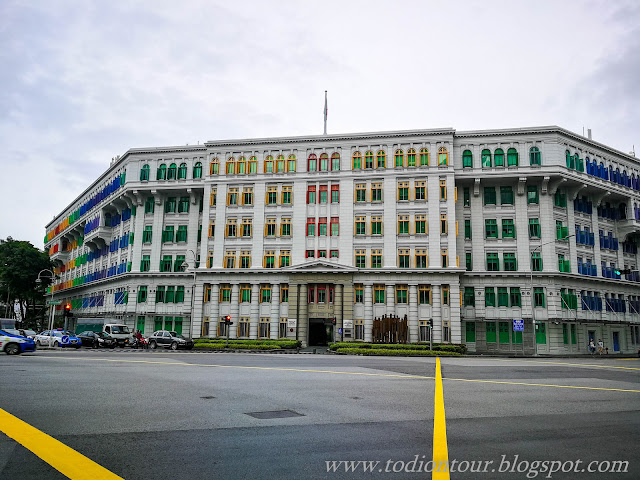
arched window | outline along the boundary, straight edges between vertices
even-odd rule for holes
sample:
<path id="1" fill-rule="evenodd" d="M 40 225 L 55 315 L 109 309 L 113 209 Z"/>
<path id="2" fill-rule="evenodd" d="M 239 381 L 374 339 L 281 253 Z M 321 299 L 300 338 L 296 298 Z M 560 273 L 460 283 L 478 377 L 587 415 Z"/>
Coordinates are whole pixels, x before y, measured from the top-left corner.
<path id="1" fill-rule="evenodd" d="M 615 171 L 615 175 L 614 179 L 615 183 L 621 184 L 621 180 L 620 169 L 618 168 L 617 167 Z"/>
<path id="2" fill-rule="evenodd" d="M 536 165 L 540 166 L 541 164 L 541 153 L 538 147 L 534 146 L 530 148 L 530 165 Z"/>
<path id="3" fill-rule="evenodd" d="M 309 172 L 313 172 L 317 171 L 317 156 L 314 154 L 310 154 L 308 157 L 308 167 L 307 171 Z"/>
<path id="4" fill-rule="evenodd" d="M 446 148 L 441 146 L 438 150 L 438 166 L 444 166 L 448 165 L 448 152 Z"/>
<path id="5" fill-rule="evenodd" d="M 481 155 L 481 160 L 482 168 L 488 168 L 492 167 L 492 155 L 489 149 L 483 149 Z"/>
<path id="6" fill-rule="evenodd" d="M 420 151 L 420 166 L 429 166 L 429 152 L 427 148 L 421 148 Z"/>
<path id="7" fill-rule="evenodd" d="M 574 169 L 575 167 L 575 162 L 574 158 L 571 154 L 569 150 L 567 150 L 565 151 L 566 163 L 566 167 L 569 168 Z"/>
<path id="8" fill-rule="evenodd" d="M 296 172 L 296 156 L 292 154 L 288 156 L 287 165 L 287 172 Z"/>
<path id="9" fill-rule="evenodd" d="M 360 151 L 355 151 L 352 155 L 352 166 L 353 170 L 358 170 L 362 168 L 362 156 Z"/>
<path id="10" fill-rule="evenodd" d="M 217 175 L 219 172 L 219 159 L 216 157 L 212 159 L 210 163 L 210 175 Z"/>
<path id="11" fill-rule="evenodd" d="M 187 164 L 185 163 L 181 163 L 178 169 L 178 179 L 186 179 L 187 173 Z"/>
<path id="12" fill-rule="evenodd" d="M 600 165 L 600 178 L 607 179 L 608 179 L 608 172 L 603 162 L 601 160 Z"/>
<path id="13" fill-rule="evenodd" d="M 274 171 L 274 163 L 273 156 L 269 155 L 265 158 L 264 163 L 264 173 L 273 173 Z"/>
<path id="14" fill-rule="evenodd" d="M 160 165 L 157 170 L 157 180 L 166 180 L 166 163 L 165 165 L 164 163 Z"/>
<path id="15" fill-rule="evenodd" d="M 404 167 L 404 154 L 403 150 L 399 149 L 395 151 L 394 160 L 394 164 L 396 168 L 400 167 L 400 168 Z"/>
<path id="16" fill-rule="evenodd" d="M 194 179 L 201 178 L 202 178 L 202 163 L 200 162 L 196 162 L 193 168 L 193 170 L 192 175 Z"/>
<path id="17" fill-rule="evenodd" d="M 499 166 L 504 166 L 504 151 L 500 148 L 499 148 L 494 151 L 494 163 L 496 167 Z"/>
<path id="18" fill-rule="evenodd" d="M 140 175 L 140 181 L 148 181 L 149 179 L 150 168 L 148 164 L 146 164 L 141 168 Z"/>
<path id="19" fill-rule="evenodd" d="M 279 173 L 284 173 L 285 171 L 285 159 L 284 155 L 278 155 L 276 159 L 276 172 Z"/>
<path id="20" fill-rule="evenodd" d="M 257 174 L 257 164 L 258 164 L 256 156 L 251 156 L 249 160 L 249 174 Z"/>
<path id="21" fill-rule="evenodd" d="M 322 153 L 319 160 L 320 166 L 319 170 L 322 171 L 328 171 L 329 163 L 329 158 L 327 153 Z"/>
<path id="22" fill-rule="evenodd" d="M 473 166 L 472 152 L 469 150 L 465 150 L 463 153 L 462 157 L 463 161 L 463 168 L 465 167 L 472 168 Z"/>
<path id="23" fill-rule="evenodd" d="M 510 166 L 518 166 L 518 153 L 516 149 L 514 148 L 509 148 L 507 152 L 507 165 Z"/>
<path id="24" fill-rule="evenodd" d="M 416 167 L 416 150 L 412 148 L 408 150 L 407 155 L 407 166 L 410 167 Z"/>
<path id="25" fill-rule="evenodd" d="M 231 175 L 235 174 L 236 165 L 235 158 L 233 157 L 228 157 L 226 162 L 225 171 L 226 175 Z"/>
<path id="26" fill-rule="evenodd" d="M 340 169 L 340 155 L 338 152 L 334 152 L 331 156 L 331 170 L 334 171 L 339 171 Z"/>
<path id="27" fill-rule="evenodd" d="M 369 151 L 365 152 L 365 169 L 372 169 L 373 167 L 373 163 L 374 155 L 372 151 Z"/>
<path id="28" fill-rule="evenodd" d="M 386 153 L 384 150 L 380 150 L 377 152 L 376 159 L 376 168 L 386 168 Z"/>
<path id="29" fill-rule="evenodd" d="M 247 173 L 246 166 L 246 159 L 244 156 L 240 156 L 237 162 L 236 163 L 236 173 L 240 175 L 246 174 Z"/>
<path id="30" fill-rule="evenodd" d="M 176 179 L 177 171 L 177 166 L 175 163 L 171 163 L 169 167 L 167 173 L 167 180 L 174 180 Z"/>

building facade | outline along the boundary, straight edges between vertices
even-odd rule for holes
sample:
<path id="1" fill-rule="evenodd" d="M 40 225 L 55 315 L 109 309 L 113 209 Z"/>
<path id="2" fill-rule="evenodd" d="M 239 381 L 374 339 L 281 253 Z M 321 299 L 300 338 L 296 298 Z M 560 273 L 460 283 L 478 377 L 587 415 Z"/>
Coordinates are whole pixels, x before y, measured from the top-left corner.
<path id="1" fill-rule="evenodd" d="M 637 244 L 640 239 L 640 162 L 635 158 L 558 127 L 462 132 L 446 129 L 207 142 L 203 145 L 129 150 L 47 226 L 45 244 L 60 276 L 53 288 L 54 298 L 71 303 L 75 317 L 116 318 L 146 333 L 165 328 L 196 337 L 265 338 L 295 338 L 310 346 L 334 341 L 370 341 L 380 338 L 379 319 L 388 318 L 394 324 L 405 322 L 407 341 L 465 343 L 472 352 L 563 354 L 585 352 L 590 338 L 602 339 L 611 353 L 638 351 L 640 344 L 640 291 Z M 523 320 L 524 332 L 513 332 L 513 320 Z M 220 319 L 228 314 L 234 323 L 228 331 Z"/>

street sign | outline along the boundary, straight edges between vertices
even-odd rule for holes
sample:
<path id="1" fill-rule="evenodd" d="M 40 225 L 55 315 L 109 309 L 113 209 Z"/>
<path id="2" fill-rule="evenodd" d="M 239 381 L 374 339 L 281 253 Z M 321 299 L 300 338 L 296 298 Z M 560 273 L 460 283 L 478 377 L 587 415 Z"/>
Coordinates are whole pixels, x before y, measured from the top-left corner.
<path id="1" fill-rule="evenodd" d="M 64 346 L 65 345 L 69 343 L 69 336 L 65 335 L 63 337 L 62 335 L 61 342 Z"/>
<path id="2" fill-rule="evenodd" d="M 524 330 L 524 321 L 521 319 L 514 319 L 513 322 L 513 331 L 516 332 L 523 332 Z"/>
<path id="3" fill-rule="evenodd" d="M 352 329 L 353 327 L 353 320 L 351 319 L 344 319 L 343 322 L 343 328 L 348 329 Z"/>
<path id="4" fill-rule="evenodd" d="M 343 331 L 343 329 L 341 328 L 338 329 L 338 334 L 342 335 Z"/>
<path id="5" fill-rule="evenodd" d="M 47 305 L 61 305 L 62 301 L 58 300 L 59 301 L 49 301 L 48 300 Z"/>

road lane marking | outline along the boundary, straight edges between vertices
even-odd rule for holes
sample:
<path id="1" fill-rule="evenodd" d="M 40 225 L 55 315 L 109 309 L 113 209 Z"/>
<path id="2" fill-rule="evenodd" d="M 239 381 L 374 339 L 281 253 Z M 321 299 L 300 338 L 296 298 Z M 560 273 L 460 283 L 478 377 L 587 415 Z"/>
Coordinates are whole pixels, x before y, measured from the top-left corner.
<path id="1" fill-rule="evenodd" d="M 560 388 L 589 390 L 606 391 L 628 392 L 633 393 L 640 393 L 640 390 L 630 389 L 624 389 L 600 387 L 577 386 L 567 385 L 547 384 L 520 382 L 500 381 L 492 380 L 470 379 L 452 378 L 444 377 L 444 380 L 448 381 L 471 382 L 483 383 L 527 386 L 550 387 Z"/>
<path id="2" fill-rule="evenodd" d="M 50 436 L 12 415 L 0 408 L 0 431 L 20 444 L 64 475 L 73 480 L 124 480 L 118 476 L 76 451 Z"/>
<path id="3" fill-rule="evenodd" d="M 450 480 L 448 465 L 448 451 L 446 431 L 446 422 L 440 359 L 436 356 L 435 379 L 434 402 L 433 451 L 433 460 L 435 467 L 432 472 L 432 479 L 437 480 Z M 446 466 L 448 467 L 444 471 L 438 466 Z"/>
<path id="4" fill-rule="evenodd" d="M 505 362 L 537 363 L 544 364 L 552 365 L 573 366 L 587 368 L 598 368 L 611 369 L 634 370 L 640 370 L 640 368 L 636 367 L 629 367 L 608 365 L 588 364 L 573 363 L 552 361 L 537 360 L 519 359 L 501 359 L 495 358 L 494 360 Z M 615 359 L 618 360 L 625 360 L 623 359 Z M 632 360 L 637 360 L 635 359 L 629 359 Z"/>

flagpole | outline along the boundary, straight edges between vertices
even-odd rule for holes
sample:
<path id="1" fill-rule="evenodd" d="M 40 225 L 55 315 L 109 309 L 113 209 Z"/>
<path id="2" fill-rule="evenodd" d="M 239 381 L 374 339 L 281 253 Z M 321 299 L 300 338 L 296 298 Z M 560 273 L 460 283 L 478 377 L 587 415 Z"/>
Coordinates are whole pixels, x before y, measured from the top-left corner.
<path id="1" fill-rule="evenodd" d="M 325 97 L 324 116 L 324 135 L 327 135 L 327 112 L 328 114 L 327 105 L 327 92 L 325 89 Z"/>

